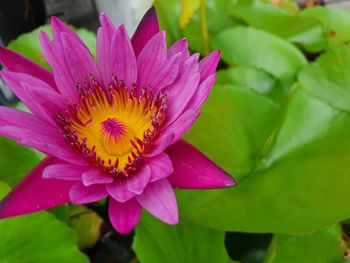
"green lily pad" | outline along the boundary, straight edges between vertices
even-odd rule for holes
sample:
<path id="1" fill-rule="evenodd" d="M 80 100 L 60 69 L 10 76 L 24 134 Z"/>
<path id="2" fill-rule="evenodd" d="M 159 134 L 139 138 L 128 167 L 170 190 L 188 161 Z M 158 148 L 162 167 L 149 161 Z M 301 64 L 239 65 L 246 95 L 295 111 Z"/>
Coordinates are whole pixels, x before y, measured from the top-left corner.
<path id="1" fill-rule="evenodd" d="M 0 244 L 0 262 L 13 263 L 24 262 L 31 263 L 64 262 L 69 263 L 73 261 L 79 263 L 85 263 L 89 262 L 88 258 L 77 249 L 76 242 L 76 237 L 73 230 L 69 229 L 65 224 L 59 221 L 47 212 L 41 212 L 33 214 L 4 220 L 0 220 L 0 231 L 1 235 Z"/>
<path id="2" fill-rule="evenodd" d="M 305 66 L 307 61 L 301 52 L 291 44 L 271 34 L 252 28 L 240 26 L 228 29 L 221 32 L 216 37 L 212 38 L 212 43 L 215 48 L 220 50 L 222 55 L 222 59 L 232 66 L 248 66 L 257 68 L 269 73 L 278 79 L 290 83 L 295 80 L 295 77 L 301 68 Z"/>
<path id="3" fill-rule="evenodd" d="M 312 52 L 317 52 L 323 50 L 327 45 L 326 33 L 324 31 L 323 25 L 316 19 L 312 17 L 302 16 L 298 13 L 291 13 L 278 7 L 260 0 L 240 0 L 230 9 L 232 15 L 236 18 L 241 19 L 249 25 L 255 28 L 269 32 L 290 42 L 299 45 L 305 49 Z"/>
<path id="4" fill-rule="evenodd" d="M 199 119 L 185 137 L 206 153 L 217 163 L 228 171 L 232 175 L 239 180 L 250 173 L 254 169 L 256 161 L 260 160 L 261 156 L 259 149 L 262 149 L 267 139 L 274 127 L 279 110 L 279 105 L 268 98 L 260 95 L 253 91 L 247 88 L 228 85 L 216 85 L 204 106 L 201 117 Z"/>
<path id="5" fill-rule="evenodd" d="M 167 225 L 153 217 L 147 213 L 143 213 L 142 218 L 136 229 L 136 234 L 133 246 L 136 253 L 141 262 L 145 263 L 164 262 L 162 263 L 191 262 L 233 262 L 228 256 L 224 244 L 225 233 L 224 232 L 208 228 L 195 224 L 180 218 L 180 223 L 175 226 Z"/>
<path id="6" fill-rule="evenodd" d="M 304 17 L 309 17 L 318 20 L 323 25 L 325 34 L 326 35 L 326 39 L 328 43 L 327 47 L 335 47 L 339 45 L 350 41 L 350 12 L 346 10 L 333 9 L 329 8 L 324 8 L 318 6 L 314 7 L 305 9 L 299 14 Z"/>
<path id="7" fill-rule="evenodd" d="M 42 154 L 30 148 L 24 147 L 20 145 L 16 142 L 12 140 L 7 139 L 3 137 L 0 137 L 0 166 L 2 170 L 0 174 L 0 180 L 4 182 L 13 187 L 42 159 Z"/>
<path id="8" fill-rule="evenodd" d="M 0 201 L 11 189 L 9 185 L 1 181 L 0 182 Z"/>
<path id="9" fill-rule="evenodd" d="M 260 69 L 255 68 L 253 67 L 237 66 L 235 67 L 217 71 L 216 76 L 216 83 L 224 85 L 229 83 L 230 84 L 248 88 L 257 93 L 263 95 L 272 99 L 278 102 L 284 95 L 282 87 L 279 87 L 280 83 L 277 79 L 270 74 Z"/>
<path id="10" fill-rule="evenodd" d="M 346 45 L 330 50 L 318 58 L 317 61 L 304 68 L 299 75 L 299 81 L 307 92 L 316 97 L 330 104 L 331 106 L 344 111 L 350 112 L 350 58 L 350 45 Z"/>
<path id="11" fill-rule="evenodd" d="M 270 245 L 267 256 L 264 261 L 264 263 L 292 263 L 296 262 L 303 263 L 318 262 L 318 263 L 341 262 L 345 250 L 345 246 L 341 246 L 342 232 L 340 226 L 336 225 L 314 233 L 301 235 L 287 235 L 279 234 L 275 235 Z"/>
<path id="12" fill-rule="evenodd" d="M 297 233 L 319 229 L 350 216 L 350 205 L 342 200 L 350 198 L 348 187 L 350 180 L 349 172 L 350 156 L 347 152 L 350 146 L 350 116 L 331 107 L 327 104 L 310 96 L 298 88 L 288 99 L 278 118 L 273 117 L 275 124 L 263 147 L 251 147 L 252 137 L 250 133 L 262 134 L 269 124 L 271 127 L 271 120 L 262 126 L 256 124 L 264 118 L 268 120 L 269 115 L 248 119 L 246 110 L 239 112 L 230 92 L 225 95 L 227 101 L 231 101 L 231 106 L 227 105 L 224 109 L 220 107 L 221 102 L 214 105 L 207 104 L 200 119 L 191 131 L 187 139 L 233 175 L 238 175 L 239 183 L 233 188 L 222 190 L 194 191 L 178 191 L 178 198 L 182 215 L 196 222 L 224 230 L 255 232 L 270 232 Z M 232 125 L 235 121 L 242 124 L 242 120 L 249 122 L 252 127 L 240 136 L 236 133 L 238 124 Z M 210 100 L 214 101 L 217 94 L 213 93 Z M 261 113 L 261 109 L 255 106 L 254 111 Z M 215 111 L 216 117 L 209 113 Z M 226 113 L 232 108 L 233 113 Z M 245 171 L 240 167 L 245 164 Z M 205 123 L 207 127 L 201 126 Z"/>

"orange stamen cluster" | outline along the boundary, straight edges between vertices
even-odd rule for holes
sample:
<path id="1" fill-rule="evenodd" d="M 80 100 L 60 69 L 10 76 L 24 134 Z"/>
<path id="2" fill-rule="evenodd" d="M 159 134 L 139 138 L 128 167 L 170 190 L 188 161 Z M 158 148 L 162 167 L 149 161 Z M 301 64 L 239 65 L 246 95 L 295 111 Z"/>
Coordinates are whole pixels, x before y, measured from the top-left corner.
<path id="1" fill-rule="evenodd" d="M 91 86 L 85 85 L 84 89 L 80 89 L 80 101 L 71 105 L 64 116 L 59 115 L 58 119 L 63 128 L 64 135 L 73 147 L 77 150 L 92 164 L 103 169 L 107 173 L 113 176 L 121 176 L 126 177 L 135 172 L 138 166 L 142 164 L 142 155 L 147 152 L 154 141 L 158 136 L 162 125 L 164 121 L 167 102 L 166 96 L 162 93 L 153 94 L 150 90 L 143 88 L 139 95 L 134 86 L 130 91 L 123 82 L 119 81 L 114 77 L 108 89 L 105 89 L 94 80 Z"/>

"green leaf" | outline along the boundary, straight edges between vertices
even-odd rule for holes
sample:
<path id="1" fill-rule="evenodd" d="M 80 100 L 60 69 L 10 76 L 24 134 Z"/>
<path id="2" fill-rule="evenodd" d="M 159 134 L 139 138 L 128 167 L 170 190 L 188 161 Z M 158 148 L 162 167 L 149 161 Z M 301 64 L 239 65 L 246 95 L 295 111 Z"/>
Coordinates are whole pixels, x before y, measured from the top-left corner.
<path id="1" fill-rule="evenodd" d="M 316 97 L 330 104 L 331 106 L 344 111 L 350 112 L 350 59 L 350 45 L 345 45 L 331 50 L 318 58 L 316 62 L 311 64 L 302 71 L 299 75 L 299 80 L 307 92 Z"/>
<path id="2" fill-rule="evenodd" d="M 204 55 L 206 54 L 202 36 L 200 10 L 195 11 L 185 28 L 181 29 L 179 26 L 179 22 L 181 14 L 181 2 L 177 0 L 171 0 L 167 1 L 155 0 L 154 5 L 157 11 L 158 16 L 161 28 L 167 31 L 167 41 L 169 45 L 182 37 L 186 37 L 189 42 L 189 46 L 190 50 L 198 52 Z M 209 38 L 222 30 L 230 27 L 239 23 L 238 21 L 230 17 L 228 10 L 230 10 L 233 5 L 233 1 L 219 0 L 204 0 L 205 8 L 206 28 L 209 33 Z"/>
<path id="3" fill-rule="evenodd" d="M 348 187 L 350 180 L 349 174 L 350 156 L 348 152 L 350 145 L 350 116 L 307 94 L 297 86 L 279 112 L 277 107 L 268 113 L 265 101 L 260 107 L 255 101 L 263 101 L 260 95 L 243 97 L 236 88 L 225 86 L 222 90 L 215 88 L 203 110 L 203 114 L 188 135 L 187 139 L 230 173 L 238 178 L 238 184 L 233 188 L 202 191 L 178 191 L 178 199 L 181 215 L 195 222 L 223 230 L 257 232 L 303 233 L 315 230 L 350 217 L 350 203 L 342 201 L 350 198 Z"/>
<path id="4" fill-rule="evenodd" d="M 265 259 L 264 263 L 293 263 L 297 261 L 299 263 L 306 263 L 315 262 L 320 263 L 341 262 L 345 248 L 340 246 L 342 238 L 342 232 L 340 226 L 336 225 L 314 233 L 294 236 L 279 234 L 275 235 L 269 249 L 267 257 Z"/>
<path id="5" fill-rule="evenodd" d="M 36 151 L 32 149 L 21 146 L 16 142 L 12 140 L 7 139 L 3 137 L 0 137 L 0 166 L 2 170 L 0 174 L 0 180 L 6 183 L 12 187 L 14 187 L 42 158 L 42 155 Z"/>
<path id="6" fill-rule="evenodd" d="M 8 48 L 19 53 L 45 68 L 51 71 L 50 67 L 45 60 L 45 59 L 41 50 L 39 39 L 39 33 L 42 31 L 46 32 L 52 38 L 51 29 L 49 25 L 45 25 L 38 28 L 31 32 L 20 35 L 17 39 L 14 40 L 9 43 Z M 88 30 L 83 28 L 77 29 L 73 28 L 76 32 L 79 35 L 90 50 L 94 57 L 96 53 L 96 37 L 94 33 Z"/>
<path id="7" fill-rule="evenodd" d="M 328 44 L 328 46 L 332 47 L 336 47 L 340 44 L 345 43 L 350 41 L 350 15 L 349 11 L 344 10 L 332 9 L 325 8 L 317 6 L 318 7 L 308 8 L 304 10 L 300 13 L 301 16 L 316 19 L 322 23 Z"/>
<path id="8" fill-rule="evenodd" d="M 249 25 L 255 28 L 269 32 L 286 40 L 295 44 L 297 44 L 309 51 L 316 52 L 323 50 L 327 45 L 326 35 L 322 24 L 317 20 L 311 17 L 302 16 L 298 14 L 292 14 L 269 3 L 266 3 L 260 0 L 240 0 L 231 10 L 231 14 L 235 17 L 241 19 Z"/>
<path id="9" fill-rule="evenodd" d="M 279 87 L 280 83 L 277 79 L 270 74 L 262 70 L 253 67 L 237 66 L 237 67 L 221 70 L 217 72 L 217 78 L 216 83 L 220 83 L 221 85 L 230 84 L 248 88 L 254 91 L 259 94 L 266 96 L 278 102 L 280 98 L 284 96 L 282 87 Z"/>
<path id="10" fill-rule="evenodd" d="M 302 53 L 292 45 L 275 36 L 265 32 L 251 28 L 238 26 L 240 27 L 231 28 L 221 32 L 216 37 L 212 38 L 214 48 L 220 49 L 222 55 L 222 59 L 233 66 L 247 66 L 261 69 L 271 74 L 278 79 L 290 82 L 294 80 L 297 72 L 306 64 L 306 60 Z"/>
<path id="11" fill-rule="evenodd" d="M 0 231 L 1 235 L 0 244 L 0 262 L 13 263 L 23 262 L 30 263 L 65 262 L 69 263 L 73 261 L 77 263 L 85 263 L 89 262 L 88 258 L 77 249 L 76 244 L 76 238 L 73 231 L 67 227 L 64 223 L 60 222 L 47 212 L 41 212 L 33 214 L 4 220 L 0 220 Z"/>
<path id="12" fill-rule="evenodd" d="M 238 180 L 250 173 L 254 167 L 256 161 L 260 160 L 261 156 L 259 149 L 263 148 L 264 144 L 275 125 L 275 120 L 278 115 L 279 106 L 271 100 L 247 88 L 227 85 L 222 86 L 216 85 L 211 94 L 202 111 L 202 114 L 191 130 L 186 136 L 187 139 L 209 155 L 214 161 L 224 168 Z"/>
<path id="13" fill-rule="evenodd" d="M 142 218 L 136 229 L 136 235 L 134 239 L 134 249 L 141 262 L 146 263 L 153 263 L 160 262 L 164 263 L 177 262 L 232 262 L 229 258 L 225 249 L 224 242 L 225 233 L 195 224 L 180 218 L 180 223 L 175 226 L 168 225 L 158 220 L 147 213 L 143 213 Z"/>
<path id="14" fill-rule="evenodd" d="M 0 201 L 11 189 L 9 185 L 1 181 L 0 182 Z"/>

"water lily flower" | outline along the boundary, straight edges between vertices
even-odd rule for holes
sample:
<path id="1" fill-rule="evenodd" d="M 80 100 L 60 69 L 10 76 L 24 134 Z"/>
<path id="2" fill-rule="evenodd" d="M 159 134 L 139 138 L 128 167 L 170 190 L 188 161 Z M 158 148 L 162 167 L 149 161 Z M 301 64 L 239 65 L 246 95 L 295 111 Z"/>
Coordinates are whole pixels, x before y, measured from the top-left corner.
<path id="1" fill-rule="evenodd" d="M 24 57 L 5 48 L 0 48 L 0 61 L 7 70 L 1 72 L 1 76 L 32 113 L 4 107 L 0 107 L 0 134 L 27 146 L 37 149 L 47 155 L 0 203 L 0 219 L 46 209 L 70 202 L 74 204 L 86 204 L 109 197 L 109 218 L 114 228 L 121 233 L 129 233 L 139 221 L 142 208 L 168 224 L 178 224 L 178 210 L 173 188 L 190 189 L 201 189 L 227 187 L 234 184 L 233 178 L 188 143 L 180 139 L 197 119 L 202 105 L 208 97 L 215 81 L 215 73 L 220 54 L 216 50 L 199 62 L 199 54 L 189 55 L 186 39 L 181 39 L 167 49 L 165 35 L 159 28 L 156 11 L 152 8 L 146 14 L 130 40 L 123 25 L 115 27 L 104 13 L 100 15 L 101 26 L 97 33 L 97 48 L 96 63 L 85 44 L 71 29 L 54 16 L 51 21 L 53 41 L 44 32 L 40 32 L 40 41 L 45 58 L 52 68 L 52 74 Z"/>

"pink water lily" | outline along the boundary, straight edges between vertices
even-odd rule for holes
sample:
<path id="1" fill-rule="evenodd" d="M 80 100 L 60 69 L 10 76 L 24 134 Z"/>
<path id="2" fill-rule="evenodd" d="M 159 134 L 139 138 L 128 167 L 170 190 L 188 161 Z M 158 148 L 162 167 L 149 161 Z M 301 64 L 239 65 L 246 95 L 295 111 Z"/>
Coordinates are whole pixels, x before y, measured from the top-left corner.
<path id="1" fill-rule="evenodd" d="M 126 34 L 124 26 L 114 27 L 105 14 L 100 15 L 101 26 L 97 34 L 97 55 L 96 62 L 83 42 L 74 32 L 57 18 L 52 18 L 53 41 L 44 32 L 40 32 L 40 41 L 45 58 L 53 70 L 53 74 L 18 54 L 0 47 L 0 59 L 7 71 L 2 71 L 1 76 L 30 110 L 32 114 L 0 106 L 0 134 L 15 140 L 23 145 L 35 148 L 47 155 L 0 204 L 0 218 L 15 216 L 50 208 L 70 202 L 76 204 L 86 204 L 109 197 L 109 219 L 117 232 L 126 233 L 132 230 L 139 220 L 142 208 L 168 224 L 178 224 L 178 210 L 173 188 L 194 189 L 221 188 L 233 185 L 235 180 L 187 142 L 180 139 L 198 118 L 200 108 L 207 98 L 215 81 L 215 72 L 219 59 L 219 52 L 215 51 L 198 62 L 199 54 L 189 55 L 186 39 L 180 39 L 167 50 L 165 35 L 159 28 L 156 12 L 150 8 L 131 39 Z"/>

